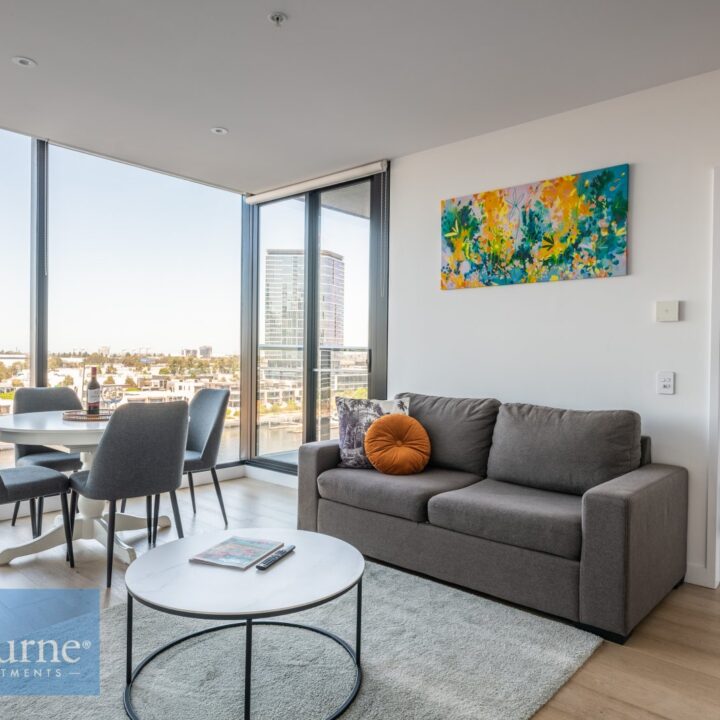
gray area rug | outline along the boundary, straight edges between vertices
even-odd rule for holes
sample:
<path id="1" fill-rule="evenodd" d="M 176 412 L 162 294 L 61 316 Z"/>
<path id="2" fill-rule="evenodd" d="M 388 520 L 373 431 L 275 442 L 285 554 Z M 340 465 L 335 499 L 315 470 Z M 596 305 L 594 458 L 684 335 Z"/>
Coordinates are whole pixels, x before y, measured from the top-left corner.
<path id="1" fill-rule="evenodd" d="M 601 642 L 597 637 L 566 625 L 384 566 L 368 564 L 363 587 L 363 684 L 358 697 L 342 719 L 483 720 L 520 720 L 533 716 L 593 653 Z M 244 629 L 233 629 L 205 635 L 166 652 L 143 671 L 132 692 L 136 709 L 143 720 L 236 720 L 243 715 Z M 354 671 L 348 655 L 335 643 L 315 633 L 290 628 L 258 627 L 254 630 L 253 717 L 258 720 L 322 720 L 344 700 L 353 685 Z M 125 669 L 125 607 L 117 606 L 102 612 L 102 690 L 99 698 L 55 697 L 3 698 L 0 704 L 2 717 L 21 720 L 45 717 L 60 720 L 120 720 L 125 717 L 122 701 Z M 165 615 L 135 604 L 135 663 L 165 642 L 209 624 Z M 331 630 L 354 644 L 355 591 L 330 604 L 286 618 Z"/>

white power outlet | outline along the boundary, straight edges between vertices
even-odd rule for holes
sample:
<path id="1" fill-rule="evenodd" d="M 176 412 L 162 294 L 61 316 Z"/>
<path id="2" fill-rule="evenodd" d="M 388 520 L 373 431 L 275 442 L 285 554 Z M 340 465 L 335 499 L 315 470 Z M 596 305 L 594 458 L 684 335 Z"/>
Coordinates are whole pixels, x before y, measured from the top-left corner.
<path id="1" fill-rule="evenodd" d="M 658 371 L 656 378 L 656 390 L 657 394 L 666 394 L 670 395 L 675 394 L 675 373 L 672 371 Z"/>

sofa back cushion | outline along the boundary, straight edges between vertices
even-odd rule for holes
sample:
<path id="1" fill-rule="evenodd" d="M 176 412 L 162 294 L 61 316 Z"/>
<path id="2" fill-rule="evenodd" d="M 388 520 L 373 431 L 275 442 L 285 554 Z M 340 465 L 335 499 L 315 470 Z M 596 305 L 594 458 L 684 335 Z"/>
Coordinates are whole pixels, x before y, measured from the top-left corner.
<path id="1" fill-rule="evenodd" d="M 547 490 L 581 495 L 592 487 L 638 468 L 641 462 L 640 417 L 633 411 L 574 411 L 524 404 L 502 404 L 495 426 L 488 464 L 488 476 L 494 479 Z"/>
<path id="2" fill-rule="evenodd" d="M 401 393 L 398 397 L 405 395 L 409 397 L 409 415 L 418 420 L 428 433 L 431 445 L 430 465 L 455 470 L 468 472 L 484 478 L 487 473 L 487 462 L 493 435 L 493 430 L 500 402 L 494 399 L 451 398 L 410 393 Z"/>

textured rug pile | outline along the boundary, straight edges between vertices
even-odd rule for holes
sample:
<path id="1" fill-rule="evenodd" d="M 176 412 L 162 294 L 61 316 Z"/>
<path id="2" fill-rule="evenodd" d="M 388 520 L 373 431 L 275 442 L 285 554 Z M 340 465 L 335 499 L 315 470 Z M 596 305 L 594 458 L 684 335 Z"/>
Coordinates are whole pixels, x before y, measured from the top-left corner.
<path id="1" fill-rule="evenodd" d="M 369 563 L 363 585 L 363 685 L 353 705 L 342 717 L 351 720 L 409 719 L 416 720 L 521 720 L 532 717 L 596 650 L 601 640 L 578 629 L 384 566 Z M 243 715 L 244 629 L 232 629 L 206 635 L 167 651 L 143 671 L 132 692 L 135 708 L 142 720 L 235 720 Z M 257 720 L 322 720 L 344 701 L 354 682 L 354 670 L 348 655 L 336 644 L 316 633 L 281 627 L 257 627 L 254 632 L 253 718 Z M 122 701 L 125 671 L 125 607 L 119 606 L 104 611 L 102 618 L 102 688 L 100 697 L 2 698 L 2 717 L 24 720 L 46 717 L 58 720 L 125 719 Z M 135 603 L 135 662 L 171 639 L 207 626 L 200 622 L 161 614 Z M 332 603 L 285 619 L 325 627 L 354 644 L 355 592 L 351 592 Z"/>

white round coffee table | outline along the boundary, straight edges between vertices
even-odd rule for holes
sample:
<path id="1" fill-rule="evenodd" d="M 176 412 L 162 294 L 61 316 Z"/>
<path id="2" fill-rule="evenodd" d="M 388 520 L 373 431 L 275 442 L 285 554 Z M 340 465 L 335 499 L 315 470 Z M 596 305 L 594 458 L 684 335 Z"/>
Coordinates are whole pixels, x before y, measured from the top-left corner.
<path id="1" fill-rule="evenodd" d="M 165 651 L 195 637 L 233 627 L 244 626 L 246 634 L 245 665 L 244 718 L 250 720 L 252 667 L 252 631 L 254 625 L 277 625 L 309 630 L 335 641 L 347 652 L 355 665 L 356 679 L 350 695 L 326 720 L 337 718 L 351 705 L 359 690 L 362 678 L 360 661 L 361 639 L 362 582 L 365 564 L 360 552 L 344 541 L 322 534 L 289 529 L 263 528 L 259 529 L 240 529 L 190 537 L 165 544 L 143 555 L 130 566 L 125 577 L 127 589 L 127 638 L 125 708 L 127 715 L 134 720 L 140 720 L 132 702 L 132 686 L 144 668 Z M 151 653 L 133 669 L 132 655 L 133 605 L 135 600 L 162 613 L 198 619 L 210 619 L 233 622 L 205 629 L 177 639 Z M 296 550 L 265 571 L 255 569 L 240 570 L 189 562 L 189 558 L 232 536 L 273 540 L 296 546 Z M 356 640 L 354 649 L 346 641 L 326 630 L 311 626 L 266 619 L 294 613 L 327 603 L 345 594 L 357 587 Z"/>

